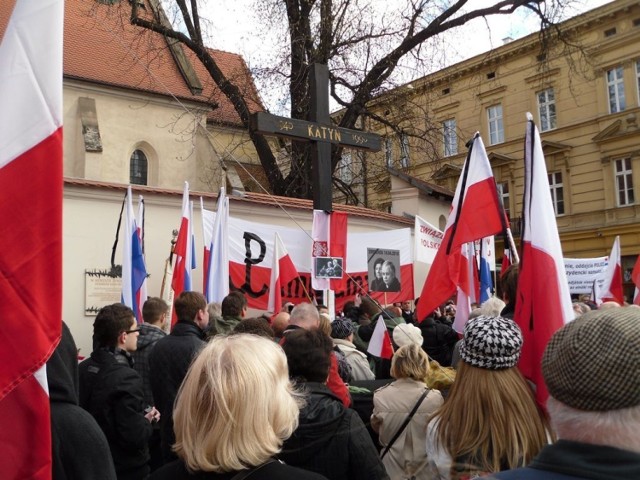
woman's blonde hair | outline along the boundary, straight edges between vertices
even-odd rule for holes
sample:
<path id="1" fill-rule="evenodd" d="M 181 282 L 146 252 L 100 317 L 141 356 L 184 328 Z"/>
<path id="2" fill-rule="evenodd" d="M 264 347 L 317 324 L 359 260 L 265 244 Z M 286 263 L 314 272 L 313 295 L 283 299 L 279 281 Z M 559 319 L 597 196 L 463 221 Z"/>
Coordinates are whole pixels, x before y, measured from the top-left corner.
<path id="1" fill-rule="evenodd" d="M 425 381 L 430 371 L 429 360 L 427 354 L 422 350 L 421 346 L 412 343 L 401 347 L 393 354 L 390 373 L 392 377 L 397 379 L 404 378 L 411 378 L 420 381 Z"/>
<path id="2" fill-rule="evenodd" d="M 429 421 L 437 421 L 437 441 L 452 457 L 451 479 L 475 473 L 491 473 L 527 465 L 547 442 L 548 425 L 538 410 L 532 393 L 524 378 L 516 367 L 500 370 L 491 370 L 474 367 L 461 360 L 457 372 L 457 376 L 446 401 Z"/>
<path id="3" fill-rule="evenodd" d="M 331 335 L 332 327 L 332 323 L 329 315 L 325 313 L 320 313 L 319 316 L 319 330 L 326 334 L 326 335 L 330 337 Z"/>
<path id="4" fill-rule="evenodd" d="M 294 390 L 289 380 L 287 360 L 280 346 L 265 338 L 248 334 L 240 334 L 231 336 L 215 336 L 203 349 L 193 362 L 178 393 L 173 415 L 176 440 L 173 449 L 190 471 L 221 472 L 236 471 L 260 465 L 279 452 L 283 443 L 297 428 L 301 398 Z"/>

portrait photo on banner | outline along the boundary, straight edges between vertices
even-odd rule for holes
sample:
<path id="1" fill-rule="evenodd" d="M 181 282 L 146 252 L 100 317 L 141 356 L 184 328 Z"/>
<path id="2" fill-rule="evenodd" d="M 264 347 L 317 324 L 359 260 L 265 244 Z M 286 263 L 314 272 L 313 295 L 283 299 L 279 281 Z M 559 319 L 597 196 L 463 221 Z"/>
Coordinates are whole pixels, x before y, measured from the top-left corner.
<path id="1" fill-rule="evenodd" d="M 316 278 L 342 278 L 343 270 L 343 258 L 339 257 L 317 257 L 314 259 L 315 263 Z"/>
<path id="2" fill-rule="evenodd" d="M 369 291 L 374 292 L 398 292 L 401 290 L 400 265 L 400 250 L 394 250 L 375 248 L 367 248 L 367 261 L 369 285 Z"/>

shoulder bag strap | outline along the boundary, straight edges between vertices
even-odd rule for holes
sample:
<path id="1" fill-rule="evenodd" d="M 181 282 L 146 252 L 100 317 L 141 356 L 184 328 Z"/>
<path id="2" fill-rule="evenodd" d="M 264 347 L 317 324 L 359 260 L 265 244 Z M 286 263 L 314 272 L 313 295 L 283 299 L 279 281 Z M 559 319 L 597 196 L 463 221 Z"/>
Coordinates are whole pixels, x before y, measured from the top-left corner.
<path id="1" fill-rule="evenodd" d="M 382 459 L 388 452 L 392 446 L 397 440 L 402 433 L 406 428 L 410 422 L 412 418 L 427 395 L 430 390 L 426 388 L 403 423 L 390 441 L 383 452 L 380 457 Z"/>

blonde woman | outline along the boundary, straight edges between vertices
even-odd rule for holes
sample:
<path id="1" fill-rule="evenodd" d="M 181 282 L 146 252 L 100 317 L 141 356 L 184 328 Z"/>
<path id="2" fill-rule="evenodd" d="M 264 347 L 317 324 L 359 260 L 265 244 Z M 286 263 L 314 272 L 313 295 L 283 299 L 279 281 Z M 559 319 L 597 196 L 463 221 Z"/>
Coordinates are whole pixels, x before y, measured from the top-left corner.
<path id="1" fill-rule="evenodd" d="M 207 479 L 225 480 L 244 479 L 256 480 L 289 479 L 319 480 L 326 477 L 285 465 L 273 459 L 280 451 L 283 441 L 289 437 L 297 427 L 300 399 L 289 382 L 287 361 L 282 349 L 271 340 L 250 334 L 240 334 L 231 336 L 215 336 L 194 360 L 179 391 L 173 413 L 176 441 L 173 448 L 179 459 L 154 472 L 150 478 L 154 480 Z"/>
<path id="2" fill-rule="evenodd" d="M 456 380 L 450 391 L 446 402 L 429 422 L 427 432 L 427 452 L 432 466 L 437 468 L 439 479 L 463 479 L 527 465 L 547 442 L 547 426 L 537 408 L 532 392 L 516 366 L 520 356 L 523 339 L 519 327 L 511 320 L 501 317 L 480 316 L 468 321 L 464 329 L 464 337 L 460 344 L 461 360 L 458 367 Z"/>
<path id="3" fill-rule="evenodd" d="M 431 475 L 428 466 L 425 441 L 427 421 L 442 404 L 443 400 L 439 391 L 428 389 L 424 383 L 429 374 L 429 358 L 420 346 L 414 343 L 408 343 L 397 350 L 393 357 L 391 367 L 391 376 L 397 380 L 376 391 L 373 398 L 374 406 L 371 422 L 372 428 L 379 433 L 379 440 L 382 447 L 382 461 L 391 479 L 430 479 Z"/>

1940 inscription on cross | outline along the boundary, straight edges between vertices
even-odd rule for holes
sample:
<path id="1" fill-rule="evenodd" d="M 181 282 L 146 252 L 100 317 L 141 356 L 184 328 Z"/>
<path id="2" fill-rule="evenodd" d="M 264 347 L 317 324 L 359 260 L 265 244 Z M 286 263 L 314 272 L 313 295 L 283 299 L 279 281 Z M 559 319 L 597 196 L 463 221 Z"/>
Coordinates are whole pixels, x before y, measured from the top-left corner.
<path id="1" fill-rule="evenodd" d="M 340 146 L 378 152 L 381 148 L 381 140 L 379 135 L 362 131 L 337 127 L 332 125 L 329 113 L 329 79 L 327 66 L 322 64 L 313 64 L 311 75 L 311 95 L 310 121 L 287 118 L 260 112 L 253 114 L 251 120 L 251 126 L 253 130 L 259 133 L 285 137 L 300 141 L 309 141 L 313 143 L 312 154 L 314 209 L 324 210 L 328 212 L 332 211 L 331 156 L 331 144 L 335 144 Z"/>

